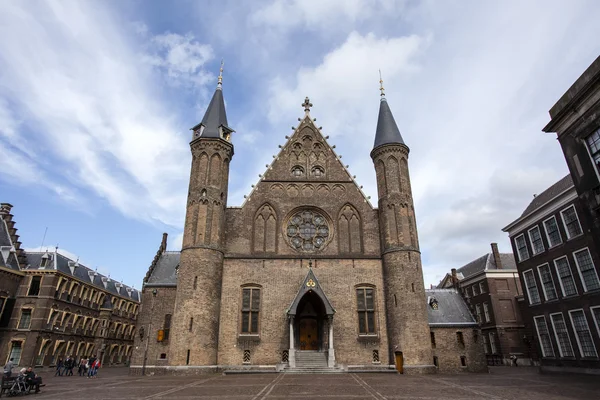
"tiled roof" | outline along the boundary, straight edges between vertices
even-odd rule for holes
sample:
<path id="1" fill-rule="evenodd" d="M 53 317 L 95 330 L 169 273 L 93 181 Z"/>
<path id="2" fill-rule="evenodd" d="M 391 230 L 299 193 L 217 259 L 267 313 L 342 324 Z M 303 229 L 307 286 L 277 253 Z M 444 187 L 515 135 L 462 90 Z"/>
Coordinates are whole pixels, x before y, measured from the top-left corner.
<path id="1" fill-rule="evenodd" d="M 426 289 L 428 321 L 430 326 L 435 327 L 451 326 L 456 325 L 465 326 L 478 326 L 462 297 L 455 289 Z M 437 309 L 434 309 L 431 305 L 434 299 L 437 301 Z"/>
<path id="2" fill-rule="evenodd" d="M 145 285 L 148 286 L 158 286 L 167 285 L 169 286 L 176 285 L 177 281 L 176 268 L 178 267 L 180 259 L 180 251 L 166 251 L 161 254 L 160 255 L 155 267 L 152 270 Z"/>
<path id="3" fill-rule="evenodd" d="M 76 260 L 73 260 L 57 252 L 27 252 L 27 257 L 30 264 L 24 269 L 29 270 L 56 270 L 85 282 L 89 283 L 112 294 L 133 300 L 137 302 L 141 300 L 137 290 L 107 277 L 83 265 Z M 41 267 L 44 254 L 48 254 L 51 259 L 46 267 Z"/>
<path id="4" fill-rule="evenodd" d="M 386 144 L 405 144 L 385 97 L 381 97 L 380 106 L 375 139 L 375 140 L 373 149 Z"/>
<path id="5" fill-rule="evenodd" d="M 571 175 L 566 175 L 566 176 L 535 197 L 530 203 L 524 211 L 521 216 L 522 217 L 532 213 L 561 193 L 574 186 Z"/>

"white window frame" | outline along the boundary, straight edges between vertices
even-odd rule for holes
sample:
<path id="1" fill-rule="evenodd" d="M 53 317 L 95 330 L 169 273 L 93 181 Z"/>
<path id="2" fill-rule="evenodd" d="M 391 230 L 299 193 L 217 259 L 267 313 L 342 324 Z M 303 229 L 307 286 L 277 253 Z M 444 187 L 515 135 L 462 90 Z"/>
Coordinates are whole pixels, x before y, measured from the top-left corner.
<path id="1" fill-rule="evenodd" d="M 531 246 L 532 252 L 532 256 L 534 256 L 543 253 L 545 250 L 545 248 L 541 231 L 538 225 L 537 225 L 527 230 L 527 231 Z M 532 231 L 536 230 L 537 229 L 541 245 L 541 249 L 540 251 L 536 251 L 534 241 L 531 234 Z"/>
<path id="2" fill-rule="evenodd" d="M 485 322 L 490 322 L 490 320 L 489 307 L 487 302 L 485 302 L 483 303 L 483 307 Z"/>
<path id="3" fill-rule="evenodd" d="M 555 313 L 549 314 L 549 318 L 551 322 L 554 333 L 555 339 L 558 347 L 560 358 L 574 358 L 575 354 L 574 351 L 568 330 L 568 326 L 565 318 L 562 312 Z M 561 344 L 554 321 L 553 316 L 555 315 L 560 315 L 565 325 L 565 329 L 567 336 L 568 342 L 571 349 L 572 356 L 564 356 L 563 351 Z"/>
<path id="4" fill-rule="evenodd" d="M 573 271 L 571 267 L 567 256 L 566 255 L 553 260 L 553 265 L 554 263 L 556 273 L 558 278 L 561 289 L 561 290 L 563 297 L 567 297 L 576 296 L 578 295 L 578 290 L 575 281 Z M 567 263 L 568 268 L 571 273 L 571 278 L 573 282 L 573 285 L 575 289 L 575 293 L 573 294 L 566 294 L 565 291 L 562 279 L 556 262 L 561 259 L 565 259 Z"/>
<path id="5" fill-rule="evenodd" d="M 489 332 L 490 346 L 491 354 L 497 354 L 496 337 L 496 336 L 495 332 Z"/>
<path id="6" fill-rule="evenodd" d="M 552 343 L 549 330 L 548 329 L 548 325 L 547 323 L 544 315 L 540 315 L 538 316 L 534 316 L 533 318 L 536 331 L 538 337 L 538 341 L 541 353 L 544 358 L 555 358 L 555 352 Z M 548 335 L 548 338 L 550 342 L 550 346 L 552 350 L 553 354 L 551 355 L 546 355 L 544 349 L 541 338 L 538 325 L 536 321 L 536 320 L 540 318 L 542 318 L 544 321 Z"/>
<path id="7" fill-rule="evenodd" d="M 597 178 L 600 180 L 600 172 L 598 169 L 598 164 L 594 159 L 594 157 L 588 141 L 588 139 L 592 136 L 596 134 L 600 134 L 600 128 L 595 130 L 590 134 L 586 136 L 585 141 L 587 153 L 591 162 L 594 166 L 594 170 Z"/>
<path id="8" fill-rule="evenodd" d="M 34 308 L 29 306 L 28 306 L 21 308 L 16 328 L 19 331 L 27 331 L 31 329 L 31 324 L 32 326 Z M 27 327 L 26 328 L 22 328 L 20 327 L 23 314 L 24 311 L 29 311 L 30 313 L 29 322 Z"/>
<path id="9" fill-rule="evenodd" d="M 593 318 L 599 337 L 600 335 L 600 320 L 596 318 L 596 316 L 594 312 L 595 309 L 600 309 L 600 306 L 594 306 L 589 308 Z"/>
<path id="10" fill-rule="evenodd" d="M 480 294 L 478 291 L 478 285 L 477 283 L 473 285 L 472 288 L 473 295 L 474 297 Z"/>
<path id="11" fill-rule="evenodd" d="M 549 248 L 549 249 L 557 246 L 563 243 L 562 238 L 559 227 L 558 222 L 555 216 L 554 215 L 549 218 L 543 220 L 542 224 L 544 228 L 544 232 L 545 232 Z M 554 245 L 551 243 L 550 236 L 547 229 L 546 222 L 551 220 L 554 219 L 555 224 L 557 228 L 557 230 L 558 236 L 560 241 Z"/>
<path id="12" fill-rule="evenodd" d="M 485 332 L 482 336 L 483 338 L 484 350 L 486 355 L 490 354 L 490 350 L 489 341 L 488 335 L 485 334 Z"/>
<path id="13" fill-rule="evenodd" d="M 583 233 L 583 229 L 577 213 L 577 211 L 573 203 L 571 205 L 567 207 L 560 211 L 561 219 L 562 220 L 564 229 L 567 236 L 567 240 L 571 240 L 573 238 L 581 236 Z M 580 228 L 581 232 L 580 234 L 574 236 L 570 236 L 569 230 L 565 221 L 563 213 L 569 209 L 573 208 L 578 224 Z"/>
<path id="14" fill-rule="evenodd" d="M 528 300 L 530 305 L 537 304 L 541 303 L 541 299 L 539 291 L 539 288 L 537 287 L 537 283 L 535 279 L 535 274 L 533 270 L 534 269 L 528 269 L 530 270 L 523 271 L 523 278 L 528 296 Z M 531 296 L 530 289 L 527 283 L 527 279 L 525 276 L 526 272 L 527 274 L 529 271 L 532 275 L 533 279 L 536 288 L 539 301 L 535 302 L 536 303 L 532 302 L 532 298 Z"/>
<path id="15" fill-rule="evenodd" d="M 577 258 L 575 254 L 583 251 L 587 251 L 590 257 L 590 259 L 592 263 L 593 268 L 591 269 L 593 270 L 597 280 L 599 280 L 599 279 L 594 261 L 590 251 L 588 247 L 587 247 L 580 249 L 572 253 L 582 284 L 585 293 L 589 291 L 587 287 L 587 285 L 583 277 Z M 594 291 L 599 289 L 591 289 L 594 290 Z"/>
<path id="16" fill-rule="evenodd" d="M 598 353 L 593 339 L 592 332 L 589 327 L 589 324 L 586 316 L 584 310 L 582 308 L 578 309 L 568 310 L 570 320 L 575 336 L 578 345 L 579 353 L 581 358 L 589 359 L 598 358 Z M 573 321 L 572 313 L 581 311 L 583 315 L 586 325 L 590 334 L 592 346 L 596 355 L 594 356 L 584 356 L 583 352 L 579 337 L 577 333 L 576 327 Z"/>
<path id="17" fill-rule="evenodd" d="M 476 312 L 477 322 L 481 324 L 482 323 L 481 312 L 481 308 L 480 304 L 476 304 L 475 309 L 476 307 Z"/>
<path id="18" fill-rule="evenodd" d="M 553 280 L 552 273 L 552 271 L 549 265 L 549 263 L 545 263 L 538 266 L 537 265 L 538 274 L 543 291 L 545 301 L 550 301 L 557 300 L 558 298 L 558 293 L 556 290 L 556 286 Z M 550 275 L 552 285 L 554 290 L 555 296 L 554 298 L 548 298 L 547 292 L 545 287 L 540 268 L 542 268 L 543 267 L 547 267 Z"/>
<path id="19" fill-rule="evenodd" d="M 485 288 L 484 282 L 483 281 L 479 283 L 479 290 L 481 294 L 486 293 Z"/>
<path id="20" fill-rule="evenodd" d="M 520 233 L 522 234 L 516 236 L 514 239 L 515 247 L 517 251 L 517 255 L 519 260 L 519 262 L 521 262 L 530 258 L 529 249 L 528 251 L 527 245 L 527 241 L 523 233 Z M 526 252 L 526 257 L 521 258 L 521 254 L 519 250 L 518 239 L 523 236 L 523 241 L 525 245 L 524 247 Z"/>

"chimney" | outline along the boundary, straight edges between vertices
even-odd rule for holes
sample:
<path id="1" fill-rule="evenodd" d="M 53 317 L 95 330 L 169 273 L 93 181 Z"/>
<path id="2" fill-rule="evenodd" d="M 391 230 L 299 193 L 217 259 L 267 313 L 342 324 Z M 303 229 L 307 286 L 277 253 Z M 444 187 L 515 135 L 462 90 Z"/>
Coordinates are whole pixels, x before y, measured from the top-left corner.
<path id="1" fill-rule="evenodd" d="M 163 235 L 161 245 L 161 252 L 165 252 L 167 248 L 167 241 L 168 233 L 163 233 Z"/>
<path id="2" fill-rule="evenodd" d="M 500 254 L 498 248 L 497 243 L 491 243 L 491 247 L 495 263 L 497 269 L 503 269 L 502 263 L 500 258 Z"/>
<path id="3" fill-rule="evenodd" d="M 452 287 L 456 289 L 458 289 L 458 283 L 457 272 L 456 268 L 452 268 L 451 271 Z"/>

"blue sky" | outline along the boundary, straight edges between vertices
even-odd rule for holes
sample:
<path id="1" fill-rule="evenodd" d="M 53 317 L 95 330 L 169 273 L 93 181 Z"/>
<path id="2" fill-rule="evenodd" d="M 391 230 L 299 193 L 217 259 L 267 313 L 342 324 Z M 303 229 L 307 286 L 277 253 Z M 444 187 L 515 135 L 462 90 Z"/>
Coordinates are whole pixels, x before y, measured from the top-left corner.
<path id="1" fill-rule="evenodd" d="M 368 195 L 376 199 L 375 175 L 369 155 L 374 137 L 378 107 L 378 69 L 382 70 L 388 101 L 410 150 L 410 167 L 426 284 L 437 283 L 444 273 L 489 251 L 489 242 L 498 242 L 501 251 L 510 251 L 509 241 L 500 229 L 519 216 L 532 198 L 568 172 L 555 136 L 540 132 L 549 119 L 547 111 L 600 53 L 600 5 L 594 1 L 510 1 L 270 0 L 255 2 L 225 1 L 0 1 L 0 201 L 11 202 L 24 248 L 40 247 L 47 226 L 45 245 L 78 255 L 85 264 L 138 289 L 159 244 L 162 232 L 169 232 L 170 249 L 179 250 L 190 166 L 189 129 L 200 121 L 214 88 L 221 58 L 225 60 L 224 87 L 229 123 L 234 130 L 235 155 L 231 165 L 229 205 L 239 205 L 302 114 L 301 102 L 308 95 L 314 105 L 311 112 Z"/>

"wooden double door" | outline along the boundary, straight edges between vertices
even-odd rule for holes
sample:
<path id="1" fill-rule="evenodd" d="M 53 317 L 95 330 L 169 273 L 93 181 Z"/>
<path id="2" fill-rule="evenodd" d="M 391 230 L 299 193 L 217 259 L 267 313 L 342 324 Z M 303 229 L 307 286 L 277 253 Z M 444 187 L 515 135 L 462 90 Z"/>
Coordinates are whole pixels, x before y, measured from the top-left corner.
<path id="1" fill-rule="evenodd" d="M 299 332 L 300 350 L 319 350 L 318 322 L 316 318 L 312 318 L 301 318 L 299 325 Z"/>

